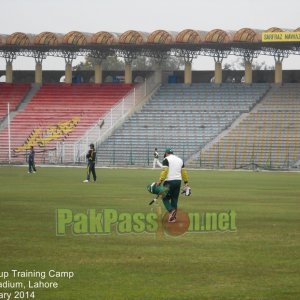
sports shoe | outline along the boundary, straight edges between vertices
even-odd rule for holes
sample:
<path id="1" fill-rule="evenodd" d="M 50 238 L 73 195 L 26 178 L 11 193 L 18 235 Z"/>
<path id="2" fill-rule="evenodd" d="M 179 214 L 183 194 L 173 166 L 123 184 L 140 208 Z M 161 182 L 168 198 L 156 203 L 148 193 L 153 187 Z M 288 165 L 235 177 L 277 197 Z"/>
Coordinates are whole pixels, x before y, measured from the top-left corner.
<path id="1" fill-rule="evenodd" d="M 174 208 L 169 214 L 168 222 L 171 223 L 177 222 L 176 221 L 176 211 Z"/>
<path id="2" fill-rule="evenodd" d="M 89 180 L 84 180 L 83 183 L 89 183 Z"/>

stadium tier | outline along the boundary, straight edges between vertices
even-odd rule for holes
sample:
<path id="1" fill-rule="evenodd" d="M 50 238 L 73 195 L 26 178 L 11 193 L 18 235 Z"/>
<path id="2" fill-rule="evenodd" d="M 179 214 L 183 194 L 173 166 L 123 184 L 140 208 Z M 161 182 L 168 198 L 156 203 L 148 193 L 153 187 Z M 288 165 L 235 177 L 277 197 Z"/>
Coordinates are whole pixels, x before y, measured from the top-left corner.
<path id="1" fill-rule="evenodd" d="M 7 114 L 7 103 L 10 103 L 10 110 L 12 111 L 16 110 L 17 107 L 30 89 L 30 84 L 26 84 L 20 83 L 19 84 L 13 83 L 15 84 L 0 83 L 0 122 Z"/>
<path id="2" fill-rule="evenodd" d="M 165 147 L 172 147 L 177 154 L 189 161 L 189 166 L 209 168 L 291 168 L 300 160 L 300 84 L 285 84 L 281 86 L 265 84 L 244 85 L 237 83 L 226 83 L 219 85 L 201 83 L 189 85 L 179 84 L 167 84 L 162 86 L 141 109 L 124 122 L 108 139 L 98 146 L 98 165 L 112 166 L 125 165 L 147 166 L 152 165 L 154 147 L 158 148 L 161 160 Z M 38 153 L 37 162 L 50 162 L 50 149 L 59 149 L 61 142 L 72 144 L 84 136 L 88 129 L 94 125 L 116 104 L 133 89 L 133 85 L 117 84 L 104 84 L 100 85 L 90 84 L 44 84 L 37 92 L 23 110 L 17 112 L 11 123 L 11 138 L 12 162 L 25 163 L 24 155 L 32 144 Z M 3 117 L 6 113 L 8 97 L 12 110 L 17 109 L 30 90 L 30 84 L 0 84 L 0 93 Z M 8 127 L 0 131 L 0 162 L 8 162 Z M 73 151 L 69 156 L 73 156 Z"/>
<path id="3" fill-rule="evenodd" d="M 224 136 L 218 141 L 214 143 L 207 149 L 201 153 L 201 166 L 213 168 L 253 168 L 276 169 L 289 168 L 294 166 L 300 158 L 300 84 L 285 84 L 282 86 L 273 86 L 270 91 L 263 100 L 255 109 L 243 118 L 239 124 L 233 128 Z"/>
<path id="4" fill-rule="evenodd" d="M 115 133 L 99 146 L 98 151 L 99 165 L 127 165 L 146 166 L 152 163 L 152 152 L 156 146 L 162 155 L 165 147 L 172 147 L 177 154 L 186 159 L 198 151 L 221 132 L 230 126 L 242 113 L 247 112 L 259 101 L 269 88 L 268 84 L 254 84 L 250 86 L 239 84 L 227 84 L 217 85 L 204 83 L 190 85 L 174 84 L 163 85 L 160 89 L 141 110 L 125 122 Z"/>
<path id="5" fill-rule="evenodd" d="M 11 145 L 13 162 L 24 162 L 24 155 L 31 145 L 35 146 L 36 152 L 43 152 L 43 155 L 37 154 L 37 162 L 43 160 L 47 163 L 47 150 L 56 149 L 58 142 L 65 141 L 72 142 L 79 138 L 93 125 L 113 106 L 126 96 L 133 87 L 131 84 L 104 84 L 100 85 L 90 84 L 76 84 L 72 85 L 60 84 L 44 84 L 38 91 L 27 105 L 24 110 L 19 112 L 13 119 L 11 123 Z M 8 127 L 0 132 L 0 161 L 8 161 Z"/>

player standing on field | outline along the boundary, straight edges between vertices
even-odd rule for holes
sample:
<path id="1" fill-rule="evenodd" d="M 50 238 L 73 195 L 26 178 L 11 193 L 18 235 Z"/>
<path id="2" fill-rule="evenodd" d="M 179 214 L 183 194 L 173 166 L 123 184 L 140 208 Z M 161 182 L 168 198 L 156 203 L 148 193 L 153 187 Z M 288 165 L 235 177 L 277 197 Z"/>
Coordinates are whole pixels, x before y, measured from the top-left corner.
<path id="1" fill-rule="evenodd" d="M 33 145 L 32 147 L 31 145 L 29 154 L 28 159 L 29 170 L 28 173 L 35 173 L 36 171 L 34 159 L 35 157 L 35 151 Z"/>
<path id="2" fill-rule="evenodd" d="M 167 148 L 165 152 L 164 159 L 162 165 L 163 170 L 161 172 L 159 180 L 155 185 L 160 185 L 163 183 L 164 186 L 169 186 L 169 190 L 167 194 L 163 199 L 163 202 L 166 208 L 169 213 L 169 217 L 168 222 L 175 222 L 176 220 L 177 205 L 181 186 L 182 179 L 187 187 L 188 185 L 188 177 L 187 172 L 184 166 L 182 159 L 177 156 L 173 154 L 173 149 Z"/>
<path id="3" fill-rule="evenodd" d="M 153 164 L 153 169 L 155 169 L 156 165 L 157 164 L 161 169 L 162 165 L 159 160 L 159 155 L 156 147 L 154 150 L 153 157 L 154 155 Z"/>
<path id="4" fill-rule="evenodd" d="M 82 182 L 87 183 L 90 181 L 90 176 L 92 172 L 94 183 L 96 182 L 96 173 L 95 169 L 96 157 L 96 153 L 95 149 L 94 144 L 90 144 L 90 149 L 87 154 L 86 157 L 88 162 L 87 167 L 87 179 Z"/>

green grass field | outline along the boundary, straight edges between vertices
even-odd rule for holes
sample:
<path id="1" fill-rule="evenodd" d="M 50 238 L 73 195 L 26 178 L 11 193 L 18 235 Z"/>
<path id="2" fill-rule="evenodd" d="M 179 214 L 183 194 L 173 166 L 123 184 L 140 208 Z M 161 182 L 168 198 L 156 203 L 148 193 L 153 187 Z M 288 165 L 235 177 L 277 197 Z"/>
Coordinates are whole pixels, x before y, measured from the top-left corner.
<path id="1" fill-rule="evenodd" d="M 79 235 L 72 234 L 69 227 L 66 236 L 56 236 L 56 209 L 61 208 L 70 209 L 78 213 L 83 213 L 90 209 L 114 208 L 120 212 L 137 213 L 150 213 L 152 208 L 147 204 L 152 197 L 146 189 L 146 185 L 158 179 L 159 170 L 96 169 L 99 180 L 97 184 L 82 184 L 86 170 L 79 168 L 39 168 L 37 174 L 27 174 L 27 169 L 20 167 L 1 167 L 0 172 L 0 273 L 6 271 L 10 272 L 10 277 L 6 279 L 0 276 L 0 283 L 8 280 L 12 282 L 21 281 L 27 286 L 28 278 L 12 278 L 10 269 L 46 271 L 53 269 L 59 271 L 73 271 L 75 275 L 74 279 L 58 278 L 47 281 L 57 281 L 60 286 L 56 289 L 35 289 L 35 299 L 70 299 L 149 300 L 160 299 L 181 300 L 226 299 L 273 300 L 300 299 L 300 173 L 189 171 L 192 197 L 180 197 L 179 206 L 187 212 L 214 212 L 235 210 L 237 214 L 236 221 L 237 230 L 233 232 L 188 233 L 179 237 L 165 235 L 160 239 L 156 234 L 146 233 L 137 234 Z M 0 289 L 0 297 L 2 292 L 12 292 L 17 289 Z"/>

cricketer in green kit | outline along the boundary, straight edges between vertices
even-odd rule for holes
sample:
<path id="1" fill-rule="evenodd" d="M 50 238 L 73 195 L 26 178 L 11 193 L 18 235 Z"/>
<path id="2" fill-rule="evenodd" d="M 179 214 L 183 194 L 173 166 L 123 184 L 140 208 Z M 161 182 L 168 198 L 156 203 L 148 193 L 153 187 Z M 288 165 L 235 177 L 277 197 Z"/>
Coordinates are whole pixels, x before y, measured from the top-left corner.
<path id="1" fill-rule="evenodd" d="M 82 182 L 86 183 L 90 182 L 91 172 L 93 176 L 94 183 L 96 183 L 96 179 L 97 179 L 95 168 L 96 160 L 96 153 L 94 144 L 90 144 L 90 149 L 88 152 L 86 156 L 88 162 L 87 165 L 87 178 Z"/>
<path id="2" fill-rule="evenodd" d="M 155 185 L 160 186 L 162 183 L 164 187 L 168 187 L 168 191 L 166 195 L 162 199 L 165 207 L 169 213 L 168 222 L 176 222 L 176 217 L 177 207 L 180 190 L 182 180 L 184 181 L 185 187 L 188 187 L 188 176 L 183 162 L 181 158 L 173 154 L 173 150 L 168 147 L 165 151 L 164 159 L 162 163 L 162 167 L 163 169 L 160 175 L 159 180 Z"/>

